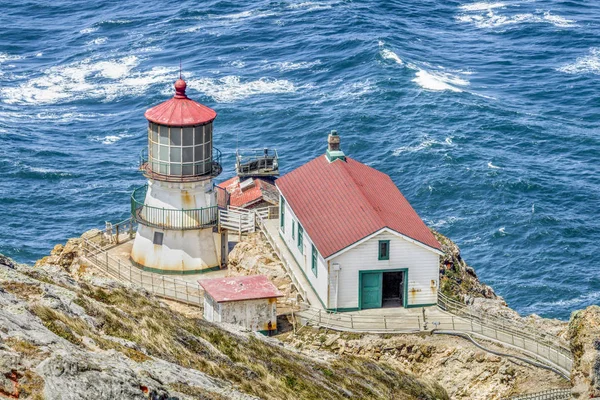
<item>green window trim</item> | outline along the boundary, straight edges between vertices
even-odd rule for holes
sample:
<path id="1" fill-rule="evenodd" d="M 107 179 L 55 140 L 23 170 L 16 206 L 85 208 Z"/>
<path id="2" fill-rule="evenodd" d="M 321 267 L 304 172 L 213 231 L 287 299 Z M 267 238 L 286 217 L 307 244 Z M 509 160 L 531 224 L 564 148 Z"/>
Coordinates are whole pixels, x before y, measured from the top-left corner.
<path id="1" fill-rule="evenodd" d="M 311 269 L 313 273 L 317 278 L 318 274 L 318 255 L 316 247 L 315 247 L 313 243 L 312 248 L 312 256 Z"/>
<path id="2" fill-rule="evenodd" d="M 389 260 L 390 258 L 390 240 L 379 240 L 378 245 L 378 260 Z"/>
<path id="3" fill-rule="evenodd" d="M 296 239 L 295 238 L 295 222 L 292 218 L 292 240 Z"/>
<path id="4" fill-rule="evenodd" d="M 303 228 L 299 222 L 298 222 L 297 226 L 298 230 L 297 245 L 299 250 L 302 255 L 303 253 L 303 232 L 304 234 Z"/>
<path id="5" fill-rule="evenodd" d="M 280 199 L 280 227 L 283 233 L 284 232 L 285 234 L 285 201 L 282 196 Z"/>

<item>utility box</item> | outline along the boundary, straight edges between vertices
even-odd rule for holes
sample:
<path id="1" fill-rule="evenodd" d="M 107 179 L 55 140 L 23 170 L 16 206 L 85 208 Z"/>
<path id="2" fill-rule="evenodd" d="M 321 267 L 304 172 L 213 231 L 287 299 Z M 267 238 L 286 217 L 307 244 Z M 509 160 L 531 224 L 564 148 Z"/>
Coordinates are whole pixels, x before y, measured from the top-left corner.
<path id="1" fill-rule="evenodd" d="M 205 290 L 204 301 L 204 319 L 210 322 L 235 324 L 267 335 L 271 335 L 277 333 L 277 298 L 284 296 L 265 275 L 253 275 L 247 276 L 221 278 L 198 280 L 199 285 Z"/>

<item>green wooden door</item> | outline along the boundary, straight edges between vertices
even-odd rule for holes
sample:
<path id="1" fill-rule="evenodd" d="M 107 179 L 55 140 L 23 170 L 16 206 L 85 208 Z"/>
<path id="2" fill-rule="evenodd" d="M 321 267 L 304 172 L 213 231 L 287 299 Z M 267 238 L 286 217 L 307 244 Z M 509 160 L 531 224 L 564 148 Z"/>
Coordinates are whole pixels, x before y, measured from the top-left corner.
<path id="1" fill-rule="evenodd" d="M 361 280 L 361 309 L 378 308 L 382 306 L 382 272 L 375 272 L 373 273 L 362 273 Z"/>

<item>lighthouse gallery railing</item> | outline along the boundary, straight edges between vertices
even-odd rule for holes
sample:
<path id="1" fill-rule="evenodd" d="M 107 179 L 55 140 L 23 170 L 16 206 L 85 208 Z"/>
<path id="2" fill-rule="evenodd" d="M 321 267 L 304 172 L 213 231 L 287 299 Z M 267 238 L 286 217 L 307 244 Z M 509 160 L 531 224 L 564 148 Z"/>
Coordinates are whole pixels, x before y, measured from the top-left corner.
<path id="1" fill-rule="evenodd" d="M 147 190 L 147 184 L 134 190 L 131 196 L 131 212 L 132 216 L 139 224 L 164 229 L 183 230 L 198 229 L 212 227 L 218 225 L 218 206 L 193 209 L 171 209 L 149 206 L 144 203 Z"/>

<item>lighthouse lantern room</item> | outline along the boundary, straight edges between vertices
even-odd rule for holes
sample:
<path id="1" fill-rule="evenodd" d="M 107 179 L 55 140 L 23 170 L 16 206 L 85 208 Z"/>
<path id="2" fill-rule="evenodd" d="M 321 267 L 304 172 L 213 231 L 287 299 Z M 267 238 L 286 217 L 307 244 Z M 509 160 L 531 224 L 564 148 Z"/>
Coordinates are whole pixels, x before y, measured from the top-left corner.
<path id="1" fill-rule="evenodd" d="M 186 82 L 181 78 L 176 81 L 174 97 L 146 111 L 145 116 L 148 121 L 148 150 L 142 154 L 141 169 L 148 180 L 147 185 L 135 190 L 131 198 L 132 216 L 139 223 L 131 254 L 131 262 L 146 270 L 162 273 L 180 274 L 197 273 L 219 268 L 226 263 L 227 241 L 225 234 L 217 232 L 219 206 L 226 207 L 226 193 L 213 184 L 213 178 L 221 173 L 220 153 L 213 145 L 213 122 L 217 115 L 215 111 L 188 98 L 186 94 Z"/>

